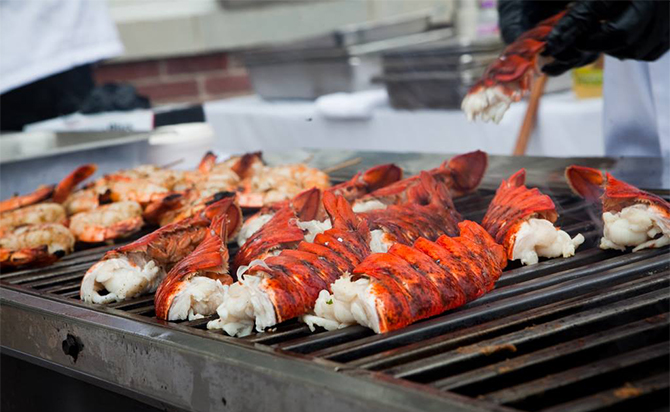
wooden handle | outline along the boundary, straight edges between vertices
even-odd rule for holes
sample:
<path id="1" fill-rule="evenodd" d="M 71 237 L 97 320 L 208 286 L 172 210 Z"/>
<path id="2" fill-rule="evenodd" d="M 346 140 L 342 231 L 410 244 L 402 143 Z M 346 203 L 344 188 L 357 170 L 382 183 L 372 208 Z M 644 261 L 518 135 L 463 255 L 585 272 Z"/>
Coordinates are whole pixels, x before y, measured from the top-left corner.
<path id="1" fill-rule="evenodd" d="M 359 157 L 355 157 L 357 158 L 350 159 L 329 167 L 321 169 L 324 173 L 330 174 L 338 170 L 343 169 L 347 167 L 355 165 L 361 162 L 363 158 Z"/>
<path id="2" fill-rule="evenodd" d="M 519 133 L 513 153 L 514 156 L 521 156 L 525 154 L 529 140 L 535 126 L 540 99 L 544 91 L 547 79 L 547 76 L 543 74 L 537 79 L 533 83 L 528 105 L 523 123 Z"/>

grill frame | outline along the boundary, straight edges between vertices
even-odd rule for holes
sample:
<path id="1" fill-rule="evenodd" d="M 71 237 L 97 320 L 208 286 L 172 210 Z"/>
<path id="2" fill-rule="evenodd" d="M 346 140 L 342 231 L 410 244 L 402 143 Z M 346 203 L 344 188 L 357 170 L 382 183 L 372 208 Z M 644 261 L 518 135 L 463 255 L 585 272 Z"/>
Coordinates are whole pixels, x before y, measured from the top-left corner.
<path id="1" fill-rule="evenodd" d="M 86 304 L 70 298 L 77 289 L 77 275 L 70 273 L 72 263 L 85 270 L 106 247 L 79 252 L 38 273 L 33 270 L 4 274 L 0 283 L 0 319 L 4 326 L 0 331 L 3 352 L 71 375 L 159 407 L 174 410 L 264 409 L 277 407 L 294 410 L 348 408 L 354 410 L 384 408 L 390 410 L 515 410 L 492 402 L 442 391 L 431 386 L 404 379 L 408 373 L 392 376 L 373 362 L 382 348 L 387 363 L 389 351 L 407 357 L 406 348 L 419 347 L 423 354 L 444 350 L 444 338 L 469 330 L 474 335 L 481 334 L 497 322 L 499 329 L 514 328 L 506 316 L 521 318 L 527 313 L 541 313 L 555 307 L 568 312 L 569 302 L 608 301 L 604 296 L 617 296 L 613 303 L 655 292 L 667 303 L 668 272 L 667 249 L 625 254 L 580 250 L 574 258 L 550 260 L 530 268 L 518 268 L 504 274 L 494 291 L 459 309 L 379 338 L 360 326 L 301 338 L 306 327 L 292 324 L 278 326 L 278 332 L 259 334 L 241 340 L 202 330 L 203 320 L 177 324 L 158 321 L 147 316 L 144 304 L 152 302 L 152 297 L 139 298 L 136 302 L 115 304 L 108 307 Z M 470 195 L 457 200 L 458 209 L 468 218 L 481 218 L 483 208 L 500 179 L 521 166 L 507 158 L 495 157 L 483 186 L 484 197 Z M 573 161 L 552 159 L 543 162 L 530 158 L 525 166 L 540 168 L 529 174 L 529 185 L 533 186 L 545 176 L 543 191 L 548 187 L 554 199 L 567 193 L 556 172 Z M 570 199 L 558 205 L 566 230 L 585 230 L 592 242 L 598 232 L 594 225 L 581 223 L 569 215 L 589 212 L 585 204 Z M 60 347 L 69 334 L 77 337 L 84 346 L 76 361 Z M 356 169 L 364 169 L 372 164 L 393 161 L 402 156 L 394 155 L 395 159 L 365 159 Z M 37 290 L 7 283 L 30 278 L 32 285 L 47 289 Z M 420 163 L 424 169 L 440 162 L 445 156 L 433 156 Z M 360 356 L 366 342 L 379 348 L 365 357 Z M 650 276 L 638 272 L 645 267 L 662 271 Z M 161 365 L 171 365 L 176 369 L 171 374 L 161 370 Z M 121 371 L 108 359 L 123 359 Z M 340 173 L 342 179 L 354 174 L 352 169 Z M 649 378 L 648 387 L 656 388 L 659 382 Z M 396 348 L 387 346 L 394 339 L 402 344 Z M 67 291 L 65 297 L 44 292 Z M 612 164 L 610 160 L 599 159 L 597 165 Z M 353 353 L 357 355 L 348 362 L 342 361 Z M 264 392 L 260 396 L 248 387 Z M 204 385 L 206 390 L 188 384 Z M 427 342 L 435 342 L 436 346 L 426 346 Z"/>

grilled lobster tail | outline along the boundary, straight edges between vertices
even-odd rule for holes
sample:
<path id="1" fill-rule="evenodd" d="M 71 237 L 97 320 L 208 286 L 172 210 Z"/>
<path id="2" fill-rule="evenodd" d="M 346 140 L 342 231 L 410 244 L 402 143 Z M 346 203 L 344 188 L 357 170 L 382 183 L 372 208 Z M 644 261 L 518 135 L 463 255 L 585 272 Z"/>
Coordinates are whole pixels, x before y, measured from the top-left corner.
<path id="1" fill-rule="evenodd" d="M 355 268 L 351 277 L 343 277 L 332 286 L 333 294 L 323 291 L 319 297 L 315 309 L 316 316 L 305 316 L 305 320 L 311 327 L 315 324 L 331 329 L 340 328 L 355 323 L 371 328 L 377 333 L 389 332 L 462 305 L 479 297 L 493 288 L 506 263 L 504 251 L 480 225 L 470 221 L 459 222 L 461 236 L 453 238 L 441 236 L 435 243 L 421 237 L 413 246 L 396 244 L 386 253 L 372 254 Z"/>
<path id="2" fill-rule="evenodd" d="M 302 192 L 274 214 L 271 219 L 250 237 L 239 250 L 234 260 L 234 268 L 249 264 L 252 260 L 265 258 L 273 251 L 297 246 L 304 238 L 304 231 L 297 225 L 297 221 L 310 221 L 315 219 L 319 212 L 321 193 L 319 189 L 314 188 Z"/>
<path id="3" fill-rule="evenodd" d="M 447 187 L 444 183 L 440 183 L 427 172 L 422 172 L 412 186 L 407 189 L 407 202 L 399 205 L 391 205 L 384 208 L 361 213 L 361 218 L 365 219 L 371 230 L 380 230 L 391 237 L 393 241 L 410 245 L 420 237 L 435 239 L 443 234 L 453 236 L 458 234 L 457 223 L 463 219 L 456 210 Z"/>
<path id="4" fill-rule="evenodd" d="M 437 181 L 445 184 L 453 196 L 461 196 L 475 190 L 480 183 L 487 167 L 488 159 L 486 153 L 481 151 L 475 151 L 456 156 L 437 167 L 427 172 Z M 370 201 L 376 201 L 387 205 L 392 204 L 400 204 L 407 201 L 408 189 L 412 186 L 420 179 L 419 174 L 411 177 L 401 180 L 377 190 L 361 198 L 357 203 L 362 203 Z"/>
<path id="5" fill-rule="evenodd" d="M 658 248 L 670 243 L 670 203 L 659 196 L 641 190 L 636 187 L 615 178 L 609 173 L 603 174 L 596 169 L 580 166 L 571 166 L 566 169 L 565 176 L 570 186 L 575 193 L 593 202 L 600 200 L 603 211 L 604 230 L 600 245 L 601 249 L 611 249 L 624 250 L 628 247 L 633 247 L 633 252 L 647 248 Z"/>
<path id="6" fill-rule="evenodd" d="M 462 102 L 462 109 L 471 121 L 480 117 L 484 121 L 493 120 L 496 124 L 500 121 L 512 102 L 519 101 L 529 90 L 534 77 L 538 70 L 538 62 L 540 53 L 545 47 L 545 40 L 553 28 L 564 15 L 564 11 L 552 17 L 541 22 L 534 28 L 526 32 L 515 41 L 505 48 L 501 55 L 488 67 L 482 77 L 470 90 Z"/>
<path id="7" fill-rule="evenodd" d="M 209 329 L 223 329 L 231 335 L 247 335 L 255 324 L 258 331 L 283 321 L 304 315 L 310 311 L 319 294 L 327 293 L 334 281 L 352 270 L 379 245 L 379 234 L 390 237 L 384 245 L 383 251 L 395 242 L 411 244 L 414 239 L 425 236 L 435 239 L 455 228 L 460 217 L 455 210 L 446 184 L 435 179 L 428 173 L 424 173 L 405 186 L 404 192 L 407 202 L 401 205 L 392 205 L 379 210 L 356 214 L 344 197 L 325 192 L 323 196 L 324 207 L 332 222 L 332 227 L 315 235 L 313 242 L 301 241 L 296 250 L 284 249 L 278 256 L 268 257 L 263 261 L 251 262 L 250 266 L 238 269 L 239 282 L 230 286 L 221 306 L 217 309 L 220 319 L 208 323 Z"/>
<path id="8" fill-rule="evenodd" d="M 207 324 L 209 329 L 224 329 L 228 334 L 241 336 L 251 333 L 254 323 L 259 330 L 302 315 L 310 310 L 320 291 L 328 286 L 345 272 L 352 269 L 370 253 L 369 245 L 370 233 L 366 223 L 355 214 L 344 197 L 325 192 L 323 196 L 323 204 L 332 222 L 332 228 L 316 235 L 313 243 L 301 242 L 295 250 L 284 249 L 279 255 L 268 257 L 263 261 L 252 261 L 251 266 L 238 269 L 239 281 L 226 290 L 222 305 L 216 310 L 221 318 Z"/>
<path id="9" fill-rule="evenodd" d="M 192 217 L 163 227 L 129 244 L 107 252 L 103 258 L 89 269 L 82 280 L 80 295 L 82 300 L 95 303 L 107 303 L 124 300 L 146 293 L 153 292 L 173 266 L 191 253 L 202 242 L 213 219 L 219 217 L 225 218 L 226 238 L 230 238 L 238 231 L 242 221 L 242 213 L 234 197 L 227 197 L 211 204 Z M 104 290 L 109 293 L 100 294 Z"/>
<path id="10" fill-rule="evenodd" d="M 326 190 L 336 195 L 341 195 L 350 202 L 355 200 L 366 194 L 390 185 L 401 180 L 403 175 L 402 169 L 393 164 L 383 164 L 371 168 L 364 172 L 360 172 L 348 181 L 333 186 Z"/>
<path id="11" fill-rule="evenodd" d="M 350 270 L 370 253 L 369 248 L 369 231 L 364 221 L 357 217 L 344 197 L 337 196 L 325 192 L 323 201 L 327 212 L 333 223 L 333 228 L 317 235 L 313 244 L 322 246 L 328 250 L 316 250 L 310 247 L 298 249 L 312 252 L 316 256 L 327 262 L 334 252 L 346 261 L 346 266 L 338 268 L 334 265 L 324 265 L 320 268 L 307 266 L 298 257 L 283 254 L 266 259 L 265 263 L 270 269 L 262 269 L 266 275 L 268 290 L 272 300 L 277 322 L 282 322 L 302 315 L 311 309 L 313 304 L 321 290 L 328 287 L 333 282 L 346 270 Z"/>
<path id="12" fill-rule="evenodd" d="M 228 273 L 228 250 L 226 245 L 228 232 L 228 220 L 226 214 L 215 217 L 206 233 L 204 240 L 197 246 L 195 250 L 173 267 L 158 287 L 154 300 L 156 315 L 157 319 L 174 320 L 191 319 L 199 315 L 204 316 L 211 315 L 221 303 L 223 296 L 223 285 L 231 284 L 234 280 Z"/>
<path id="13" fill-rule="evenodd" d="M 573 239 L 566 233 L 552 226 L 558 217 L 554 204 L 550 197 L 540 192 L 537 188 L 529 189 L 525 186 L 525 169 L 521 169 L 507 180 L 503 180 L 492 201 L 482 222 L 482 226 L 490 233 L 499 244 L 503 245 L 510 260 L 520 259 L 524 264 L 533 264 L 538 262 L 539 256 L 550 257 L 562 256 L 567 257 L 574 255 L 576 249 L 584 240 L 583 235 L 578 235 Z"/>

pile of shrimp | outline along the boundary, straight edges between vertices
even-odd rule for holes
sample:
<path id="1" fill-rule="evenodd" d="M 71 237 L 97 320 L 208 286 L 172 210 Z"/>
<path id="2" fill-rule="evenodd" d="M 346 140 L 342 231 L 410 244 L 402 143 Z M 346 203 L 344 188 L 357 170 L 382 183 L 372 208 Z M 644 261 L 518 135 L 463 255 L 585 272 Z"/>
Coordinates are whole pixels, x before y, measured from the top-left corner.
<path id="1" fill-rule="evenodd" d="M 77 189 L 78 185 L 95 173 L 97 167 L 91 163 L 77 168 L 56 185 L 42 186 L 32 193 L 0 201 L 0 268 L 50 264 L 74 250 L 75 242 L 88 243 L 111 242 L 117 239 L 127 238 L 143 229 L 147 223 L 162 226 L 180 221 L 195 215 L 208 205 L 224 197 L 235 195 L 240 206 L 250 208 L 267 206 L 273 203 L 289 199 L 306 188 L 316 187 L 322 189 L 330 186 L 328 175 L 316 169 L 300 164 L 271 167 L 264 164 L 260 152 L 231 157 L 217 164 L 215 155 L 208 151 L 195 170 L 175 170 L 154 165 L 143 165 L 101 176 Z"/>

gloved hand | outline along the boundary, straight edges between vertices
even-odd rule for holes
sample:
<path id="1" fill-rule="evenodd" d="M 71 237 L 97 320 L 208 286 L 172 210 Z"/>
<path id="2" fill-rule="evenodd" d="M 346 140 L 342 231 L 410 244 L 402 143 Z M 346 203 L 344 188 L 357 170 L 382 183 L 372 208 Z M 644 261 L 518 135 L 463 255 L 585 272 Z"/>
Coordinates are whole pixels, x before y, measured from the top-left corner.
<path id="1" fill-rule="evenodd" d="M 569 1 L 511 0 L 498 0 L 499 25 L 503 40 L 509 44 L 526 31 L 534 27 L 540 22 L 568 8 Z M 552 56 L 555 60 L 542 67 L 542 71 L 547 74 L 553 76 L 559 75 L 574 67 L 579 67 L 591 63 L 597 59 L 599 53 L 587 52 L 573 49 L 571 50 L 564 50 Z"/>
<path id="2" fill-rule="evenodd" d="M 663 55 L 669 49 L 670 2 L 663 0 L 658 1 L 638 0 L 626 1 L 598 0 L 586 1 L 582 0 L 573 5 L 568 12 L 557 24 L 547 38 L 547 45 L 543 53 L 564 61 L 563 53 L 571 53 L 575 50 L 590 52 L 602 52 L 620 59 L 630 59 L 652 61 Z"/>
<path id="3" fill-rule="evenodd" d="M 499 0 L 498 4 L 499 26 L 502 37 L 505 43 L 509 44 L 516 40 L 523 33 L 536 26 L 539 22 L 548 18 L 567 8 L 569 1 L 514 0 Z"/>

